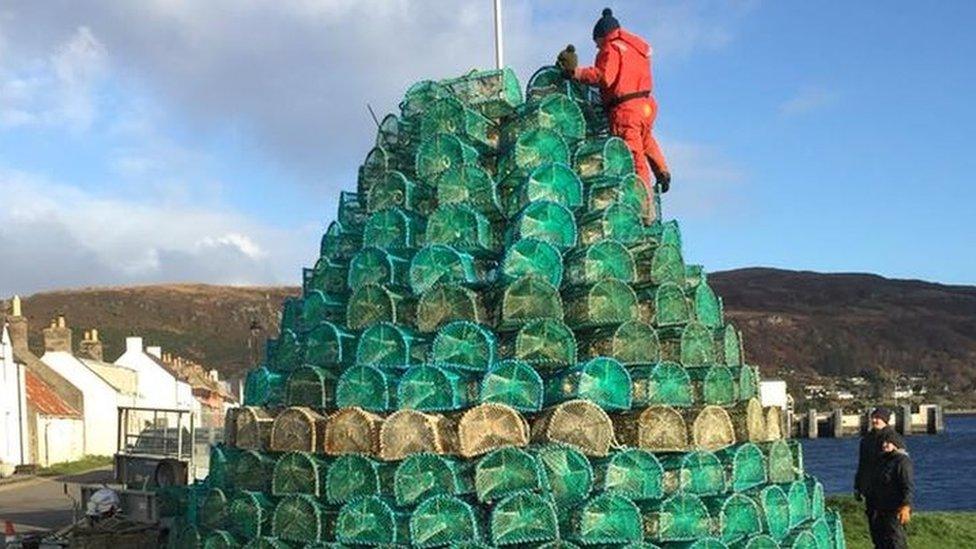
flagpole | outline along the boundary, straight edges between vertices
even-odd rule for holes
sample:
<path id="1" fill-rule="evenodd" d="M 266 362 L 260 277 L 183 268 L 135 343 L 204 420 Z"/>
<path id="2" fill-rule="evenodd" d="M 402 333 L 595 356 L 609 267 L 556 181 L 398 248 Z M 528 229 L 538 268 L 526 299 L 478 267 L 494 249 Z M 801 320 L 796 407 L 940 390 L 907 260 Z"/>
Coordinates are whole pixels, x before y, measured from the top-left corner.
<path id="1" fill-rule="evenodd" d="M 503 41 L 502 18 L 501 0 L 493 0 L 494 12 L 494 24 L 495 46 L 495 56 L 496 68 L 499 69 L 503 68 L 504 64 L 503 55 Z"/>

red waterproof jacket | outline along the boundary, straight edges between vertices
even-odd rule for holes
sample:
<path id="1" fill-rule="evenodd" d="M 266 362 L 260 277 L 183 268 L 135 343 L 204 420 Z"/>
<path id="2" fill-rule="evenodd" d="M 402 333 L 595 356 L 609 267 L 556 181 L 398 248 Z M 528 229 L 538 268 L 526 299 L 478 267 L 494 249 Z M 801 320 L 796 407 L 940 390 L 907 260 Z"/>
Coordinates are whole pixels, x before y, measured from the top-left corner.
<path id="1" fill-rule="evenodd" d="M 637 35 L 628 32 L 620 27 L 607 34 L 600 43 L 594 67 L 577 68 L 574 78 L 584 83 L 599 87 L 604 104 L 611 107 L 622 97 L 639 92 L 652 93 L 651 57 L 652 50 L 649 44 Z"/>

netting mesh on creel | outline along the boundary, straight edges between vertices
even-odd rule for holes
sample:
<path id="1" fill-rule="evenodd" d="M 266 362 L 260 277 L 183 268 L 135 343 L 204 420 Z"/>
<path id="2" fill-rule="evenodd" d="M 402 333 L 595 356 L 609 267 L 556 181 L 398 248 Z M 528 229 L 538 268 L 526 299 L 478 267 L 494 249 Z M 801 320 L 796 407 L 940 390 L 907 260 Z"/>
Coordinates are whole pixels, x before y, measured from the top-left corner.
<path id="1" fill-rule="evenodd" d="M 559 286 L 563 278 L 563 262 L 559 251 L 550 243 L 533 238 L 522 238 L 508 247 L 499 268 L 499 274 L 505 282 L 512 283 L 525 276 L 536 276 L 541 277 L 554 286 Z"/>
<path id="2" fill-rule="evenodd" d="M 627 283 L 632 282 L 635 277 L 635 266 L 633 257 L 625 245 L 615 240 L 608 239 L 598 241 L 579 252 L 570 255 L 566 258 L 567 270 L 567 283 L 573 285 L 593 284 L 605 279 L 615 279 Z"/>
<path id="3" fill-rule="evenodd" d="M 430 358 L 433 363 L 448 366 L 457 369 L 475 372 L 483 372 L 489 369 L 495 360 L 496 350 L 496 342 L 495 335 L 481 325 L 466 321 L 455 321 L 442 326 L 435 337 L 430 352 Z"/>
<path id="4" fill-rule="evenodd" d="M 572 211 L 577 210 L 583 203 L 583 189 L 580 179 L 567 165 L 560 163 L 543 163 L 526 174 L 522 172 L 513 173 L 499 184 L 499 193 L 506 215 L 511 218 L 532 202 L 546 200 L 562 205 Z"/>
<path id="5" fill-rule="evenodd" d="M 281 456 L 277 461 L 274 468 L 272 482 L 272 495 L 279 496 L 298 494 L 309 494 L 317 497 L 325 495 L 327 463 L 323 457 L 305 452 L 291 452 Z"/>
<path id="6" fill-rule="evenodd" d="M 395 470 L 393 491 L 398 505 L 407 506 L 417 504 L 435 495 L 460 495 L 470 493 L 474 490 L 470 463 L 445 456 L 421 453 L 412 455 L 401 462 Z"/>
<path id="7" fill-rule="evenodd" d="M 406 92 L 398 112 L 382 117 L 375 142 L 356 175 L 356 192 L 341 192 L 336 218 L 322 236 L 318 255 L 302 273 L 302 295 L 284 303 L 280 329 L 268 343 L 262 364 L 247 375 L 244 407 L 228 414 L 226 444 L 213 449 L 211 476 L 183 494 L 167 494 L 167 510 L 184 509 L 174 538 L 187 546 L 310 547 L 377 546 L 452 547 L 751 547 L 843 547 L 842 524 L 823 504 L 823 486 L 804 474 L 800 448 L 782 439 L 781 410 L 761 407 L 758 372 L 701 266 L 685 263 L 680 227 L 673 221 L 647 222 L 651 200 L 624 141 L 610 135 L 597 90 L 564 79 L 558 69 L 546 66 L 532 77 L 524 94 L 511 70 L 477 71 L 449 80 L 419 82 Z"/>

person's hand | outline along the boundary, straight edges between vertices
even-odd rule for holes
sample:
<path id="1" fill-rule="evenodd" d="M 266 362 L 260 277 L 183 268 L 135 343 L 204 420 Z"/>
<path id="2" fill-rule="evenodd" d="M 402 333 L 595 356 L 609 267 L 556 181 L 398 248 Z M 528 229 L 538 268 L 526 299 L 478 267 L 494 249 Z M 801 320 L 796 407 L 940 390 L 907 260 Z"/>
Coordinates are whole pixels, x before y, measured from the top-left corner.
<path id="1" fill-rule="evenodd" d="M 665 171 L 660 174 L 657 181 L 660 187 L 662 194 L 667 193 L 670 187 L 671 177 L 670 172 Z"/>
<path id="2" fill-rule="evenodd" d="M 556 64 L 563 72 L 564 77 L 568 78 L 572 78 L 578 65 L 578 57 L 575 51 L 574 45 L 570 44 L 558 54 Z"/>
<path id="3" fill-rule="evenodd" d="M 907 505 L 902 505 L 898 510 L 898 519 L 901 525 L 906 525 L 911 519 L 911 508 Z"/>
<path id="4" fill-rule="evenodd" d="M 862 495 L 859 491 L 855 490 L 853 493 L 853 498 L 854 496 L 855 501 L 859 502 L 863 501 L 863 497 Z"/>

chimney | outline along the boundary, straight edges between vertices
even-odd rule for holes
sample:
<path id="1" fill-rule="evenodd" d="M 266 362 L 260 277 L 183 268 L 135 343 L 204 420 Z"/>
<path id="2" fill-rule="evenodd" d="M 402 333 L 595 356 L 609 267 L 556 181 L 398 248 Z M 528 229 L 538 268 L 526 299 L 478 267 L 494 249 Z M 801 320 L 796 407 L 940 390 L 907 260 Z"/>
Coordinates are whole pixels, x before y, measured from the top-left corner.
<path id="1" fill-rule="evenodd" d="M 160 346 L 147 346 L 145 350 L 146 353 L 156 358 L 161 360 L 162 351 Z"/>
<path id="2" fill-rule="evenodd" d="M 209 370 L 208 375 L 209 379 L 214 382 L 218 382 L 219 380 L 219 375 L 217 370 L 216 369 L 213 369 Z"/>
<path id="3" fill-rule="evenodd" d="M 21 303 L 19 296 L 15 295 L 12 299 L 12 315 L 7 317 L 8 329 L 11 340 L 15 353 L 24 353 L 28 352 L 28 322 L 26 317 L 22 316 Z"/>
<path id="4" fill-rule="evenodd" d="M 126 345 L 126 353 L 141 353 L 143 350 L 143 341 L 141 337 L 126 337 L 125 343 Z"/>
<path id="5" fill-rule="evenodd" d="M 86 330 L 85 336 L 79 347 L 79 355 L 83 357 L 90 358 L 101 362 L 104 360 L 102 343 L 98 339 L 98 334 L 97 329 L 92 329 L 90 332 Z"/>
<path id="6" fill-rule="evenodd" d="M 44 348 L 46 352 L 63 352 L 72 353 L 72 335 L 71 331 L 66 325 L 65 319 L 63 314 L 59 314 L 57 318 L 53 320 L 51 326 L 43 331 Z"/>

